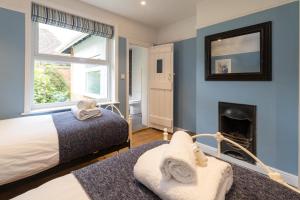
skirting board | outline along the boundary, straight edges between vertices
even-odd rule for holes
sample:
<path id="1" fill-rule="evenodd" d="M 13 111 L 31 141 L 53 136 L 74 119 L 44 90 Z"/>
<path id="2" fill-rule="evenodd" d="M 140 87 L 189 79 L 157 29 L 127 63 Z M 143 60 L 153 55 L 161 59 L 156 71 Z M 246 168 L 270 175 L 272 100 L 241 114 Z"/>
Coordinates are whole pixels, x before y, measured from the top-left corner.
<path id="1" fill-rule="evenodd" d="M 178 127 L 174 127 L 174 131 L 184 131 L 188 132 L 189 131 Z"/>
<path id="2" fill-rule="evenodd" d="M 246 168 L 265 174 L 265 172 L 261 170 L 261 169 L 259 166 L 248 163 L 234 158 L 226 155 L 225 154 L 221 154 L 221 158 L 224 160 L 231 162 Z M 300 188 L 298 184 L 298 176 L 285 172 L 281 170 L 277 169 L 271 167 L 271 169 L 281 174 L 286 182 L 292 186 Z M 203 152 L 204 152 L 210 155 L 214 155 L 215 156 L 217 152 L 217 149 L 214 147 L 209 146 L 205 144 L 201 143 L 198 142 Z"/>

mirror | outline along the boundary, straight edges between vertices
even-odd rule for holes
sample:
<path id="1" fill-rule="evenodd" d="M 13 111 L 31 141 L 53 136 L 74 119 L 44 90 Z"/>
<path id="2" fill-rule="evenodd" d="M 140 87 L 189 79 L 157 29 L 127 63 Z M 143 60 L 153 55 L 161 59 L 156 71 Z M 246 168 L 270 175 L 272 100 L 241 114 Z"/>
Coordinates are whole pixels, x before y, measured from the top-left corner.
<path id="1" fill-rule="evenodd" d="M 212 70 L 212 74 L 240 73 L 256 72 L 260 72 L 260 33 L 254 33 L 230 38 L 228 38 L 223 40 L 221 39 L 212 42 L 211 55 Z"/>
<path id="2" fill-rule="evenodd" d="M 206 80 L 271 80 L 271 22 L 267 22 L 265 23 L 256 25 L 234 30 L 213 35 L 206 37 L 206 76 Z"/>

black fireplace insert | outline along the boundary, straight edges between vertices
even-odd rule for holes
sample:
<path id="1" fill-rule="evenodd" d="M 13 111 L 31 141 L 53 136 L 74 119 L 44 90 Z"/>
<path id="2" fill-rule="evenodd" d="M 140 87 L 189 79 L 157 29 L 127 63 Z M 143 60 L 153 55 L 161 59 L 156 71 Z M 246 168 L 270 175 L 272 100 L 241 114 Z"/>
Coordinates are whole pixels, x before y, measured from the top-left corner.
<path id="1" fill-rule="evenodd" d="M 252 105 L 240 104 L 233 103 L 219 102 L 219 131 L 226 137 L 236 142 L 248 150 L 256 156 L 256 106 Z M 255 161 L 248 155 L 241 150 L 234 146 L 226 142 L 222 142 L 221 147 L 221 152 L 225 154 L 244 161 L 251 163 L 255 163 Z"/>

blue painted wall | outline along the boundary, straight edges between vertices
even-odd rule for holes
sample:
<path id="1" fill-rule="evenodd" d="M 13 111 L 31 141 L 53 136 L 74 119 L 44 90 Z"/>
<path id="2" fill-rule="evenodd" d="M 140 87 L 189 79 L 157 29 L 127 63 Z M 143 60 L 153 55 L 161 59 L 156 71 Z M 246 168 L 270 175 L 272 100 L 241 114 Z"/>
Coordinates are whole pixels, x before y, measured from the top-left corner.
<path id="1" fill-rule="evenodd" d="M 259 72 L 260 70 L 260 52 L 251 52 L 249 53 L 245 53 L 228 55 L 224 56 L 215 56 L 211 58 L 212 62 L 211 62 L 213 67 L 212 68 L 212 73 L 215 73 L 215 61 L 221 59 L 231 59 L 231 72 L 234 73 L 253 72 Z"/>
<path id="2" fill-rule="evenodd" d="M 120 104 L 119 106 L 120 110 L 124 116 L 126 113 L 126 79 L 124 80 L 120 80 L 121 74 L 126 74 L 126 70 L 127 60 L 126 56 L 127 46 L 127 42 L 126 38 L 120 37 L 119 38 L 119 51 L 118 49 L 119 57 L 119 92 L 118 90 Z"/>
<path id="3" fill-rule="evenodd" d="M 196 99 L 196 63 L 196 38 L 186 40 L 174 43 L 174 71 L 175 75 L 174 84 L 174 126 L 195 132 L 196 130 L 196 113 L 195 109 Z"/>
<path id="4" fill-rule="evenodd" d="M 197 76 L 196 83 L 196 107 L 197 111 L 196 118 L 196 124 L 197 132 L 216 132 L 218 128 L 218 102 L 221 101 L 257 105 L 257 155 L 268 164 L 276 168 L 292 173 L 297 174 L 298 138 L 298 83 L 299 79 L 298 75 L 299 43 L 299 3 L 295 2 L 278 7 L 222 23 L 199 29 L 197 35 L 197 61 L 196 72 Z M 234 29 L 256 24 L 267 21 L 273 21 L 273 39 L 272 46 L 273 56 L 272 60 L 273 64 L 273 81 L 259 82 L 240 82 L 204 81 L 204 40 L 205 36 Z M 204 141 L 210 145 L 216 145 L 210 141 Z"/>
<path id="5" fill-rule="evenodd" d="M 25 18 L 24 14 L 0 8 L 0 75 L 0 119 L 10 118 L 18 116 L 24 111 L 24 86 L 25 46 Z"/>

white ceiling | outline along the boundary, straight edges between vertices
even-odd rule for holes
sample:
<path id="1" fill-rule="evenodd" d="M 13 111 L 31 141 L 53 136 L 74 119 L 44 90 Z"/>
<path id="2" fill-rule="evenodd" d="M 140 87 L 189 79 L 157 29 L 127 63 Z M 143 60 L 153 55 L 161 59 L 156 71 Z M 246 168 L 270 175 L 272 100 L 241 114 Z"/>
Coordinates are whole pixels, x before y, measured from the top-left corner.
<path id="1" fill-rule="evenodd" d="M 198 0 L 146 0 L 147 4 L 146 6 L 141 6 L 140 1 L 142 0 L 81 0 L 81 1 L 98 7 L 112 12 L 134 20 L 138 21 L 142 23 L 156 28 L 160 28 L 164 26 L 180 20 L 188 18 L 196 15 L 196 5 Z"/>

